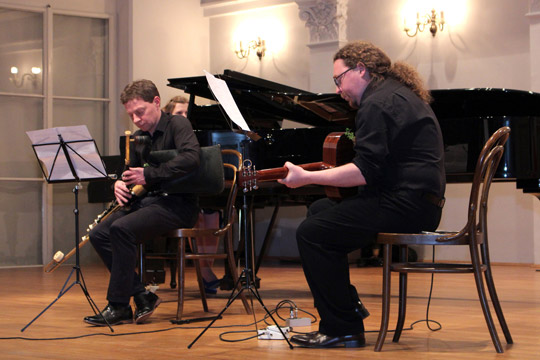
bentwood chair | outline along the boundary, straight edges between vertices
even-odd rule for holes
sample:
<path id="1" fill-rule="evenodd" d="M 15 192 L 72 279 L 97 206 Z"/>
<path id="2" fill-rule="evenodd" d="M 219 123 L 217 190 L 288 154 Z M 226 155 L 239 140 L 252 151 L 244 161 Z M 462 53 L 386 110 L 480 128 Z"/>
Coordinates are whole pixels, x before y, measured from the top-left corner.
<path id="1" fill-rule="evenodd" d="M 237 176 L 238 168 L 242 163 L 242 156 L 237 150 L 223 149 L 220 158 L 234 158 L 234 160 L 222 162 L 223 170 L 221 177 L 227 172 L 226 186 L 224 191 L 228 192 L 226 205 L 222 210 L 222 225 L 218 228 L 186 228 L 176 229 L 165 234 L 165 238 L 176 240 L 177 244 L 176 254 L 168 254 L 149 255 L 146 259 L 168 259 L 176 261 L 177 265 L 178 289 L 178 295 L 176 319 L 181 320 L 183 313 L 185 294 L 185 282 L 186 260 L 193 260 L 196 271 L 199 290 L 204 311 L 209 312 L 199 261 L 207 259 L 222 259 L 226 261 L 235 284 L 240 286 L 234 254 L 233 239 L 233 227 L 235 220 L 236 211 L 234 206 L 238 189 Z M 214 237 L 223 243 L 223 253 L 199 253 L 196 240 L 203 237 Z M 239 294 L 246 312 L 250 315 L 251 309 L 244 295 Z M 185 245 L 189 246 L 187 251 Z"/>
<path id="2" fill-rule="evenodd" d="M 467 223 L 460 231 L 452 232 L 428 232 L 417 234 L 379 233 L 376 241 L 383 246 L 383 278 L 382 315 L 380 331 L 374 350 L 381 351 L 387 333 L 389 320 L 391 291 L 391 272 L 399 272 L 399 292 L 398 319 L 392 342 L 398 342 L 402 332 L 405 320 L 407 293 L 407 273 L 435 273 L 439 274 L 456 273 L 473 273 L 480 302 L 491 338 L 497 352 L 502 354 L 503 350 L 490 310 L 484 284 L 484 277 L 492 304 L 508 345 L 513 343 L 496 291 L 490 265 L 487 228 L 487 210 L 489 189 L 494 175 L 504 151 L 504 145 L 510 134 L 510 127 L 501 127 L 488 140 L 481 151 L 476 165 L 467 212 L 468 212 Z M 453 264 L 445 263 L 407 262 L 407 253 L 409 245 L 424 245 L 428 246 L 449 245 L 460 245 L 468 247 L 471 259 L 470 263 L 457 263 Z M 399 247 L 399 262 L 392 262 L 392 254 L 391 249 L 394 244 Z"/>

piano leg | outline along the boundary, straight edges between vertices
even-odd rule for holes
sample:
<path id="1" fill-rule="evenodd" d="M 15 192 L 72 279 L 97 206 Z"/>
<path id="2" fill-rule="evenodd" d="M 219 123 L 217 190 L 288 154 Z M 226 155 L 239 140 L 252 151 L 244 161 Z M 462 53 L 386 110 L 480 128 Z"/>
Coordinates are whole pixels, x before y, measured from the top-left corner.
<path id="1" fill-rule="evenodd" d="M 257 275 L 258 271 L 263 260 L 267 250 L 270 244 L 270 237 L 272 233 L 275 223 L 280 206 L 281 202 L 280 198 L 278 197 L 277 201 L 275 206 L 268 226 L 266 232 L 261 250 L 256 262 L 255 271 L 255 275 Z"/>

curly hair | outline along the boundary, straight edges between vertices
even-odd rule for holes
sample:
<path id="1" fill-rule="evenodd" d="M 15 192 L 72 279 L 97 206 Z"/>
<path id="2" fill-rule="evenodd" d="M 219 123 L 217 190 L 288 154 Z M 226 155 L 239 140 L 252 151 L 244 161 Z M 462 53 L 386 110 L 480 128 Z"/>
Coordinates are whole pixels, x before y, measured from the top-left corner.
<path id="1" fill-rule="evenodd" d="M 392 78 L 400 82 L 409 88 L 426 103 L 430 103 L 432 99 L 430 92 L 426 88 L 423 80 L 417 70 L 412 66 L 404 62 L 400 61 L 393 63 L 386 53 L 383 50 L 369 42 L 363 41 L 356 41 L 348 44 L 341 48 L 334 56 L 334 62 L 339 59 L 343 60 L 347 67 L 352 68 L 356 67 L 360 63 L 364 65 L 369 72 L 373 82 L 377 83 L 387 78 Z"/>
<path id="2" fill-rule="evenodd" d="M 161 97 L 156 86 L 152 81 L 144 79 L 133 81 L 127 85 L 122 92 L 120 96 L 121 103 L 125 104 L 130 101 L 139 98 L 143 100 L 143 101 L 151 103 L 157 95 L 157 97 Z"/>
<path id="3" fill-rule="evenodd" d="M 169 101 L 162 110 L 167 113 L 172 113 L 177 103 L 183 104 L 187 104 L 189 102 L 187 98 L 183 96 L 179 95 L 177 96 L 175 96 L 169 100 Z"/>

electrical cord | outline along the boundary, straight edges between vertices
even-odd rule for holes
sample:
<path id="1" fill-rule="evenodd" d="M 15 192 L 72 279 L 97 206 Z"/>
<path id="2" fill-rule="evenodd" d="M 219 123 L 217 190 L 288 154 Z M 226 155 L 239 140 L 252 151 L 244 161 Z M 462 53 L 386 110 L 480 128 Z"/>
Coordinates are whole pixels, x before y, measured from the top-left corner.
<path id="1" fill-rule="evenodd" d="M 265 314 L 261 320 L 256 321 L 255 316 L 254 317 L 255 322 L 251 324 L 256 326 L 256 330 L 244 330 L 232 331 L 224 332 L 219 335 L 220 340 L 226 342 L 239 342 L 249 340 L 255 338 L 259 336 L 257 325 L 258 323 L 263 322 L 267 325 L 273 325 L 266 320 L 270 317 L 269 314 Z M 293 313 L 297 316 L 298 313 L 305 313 L 313 318 L 312 324 L 317 322 L 317 318 L 312 314 L 300 308 L 291 300 L 281 300 L 275 307 L 275 308 L 269 311 L 271 315 L 275 315 L 281 320 L 285 321 L 287 319 L 279 314 L 279 310 L 284 308 L 288 308 L 289 313 Z M 255 334 L 247 337 L 236 339 L 229 339 L 225 337 L 232 334 L 247 334 L 255 332 Z M 253 309 L 253 302 L 252 307 Z"/>

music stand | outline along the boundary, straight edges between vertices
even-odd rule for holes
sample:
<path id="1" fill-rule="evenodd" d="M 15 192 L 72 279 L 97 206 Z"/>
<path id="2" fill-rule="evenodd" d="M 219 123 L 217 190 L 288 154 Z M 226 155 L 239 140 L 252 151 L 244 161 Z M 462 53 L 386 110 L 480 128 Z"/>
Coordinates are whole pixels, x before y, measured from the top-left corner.
<path id="1" fill-rule="evenodd" d="M 104 165 L 96 145 L 85 125 L 80 126 L 60 127 L 26 132 L 32 143 L 33 149 L 47 183 L 77 182 L 74 188 L 75 242 L 75 264 L 56 298 L 25 326 L 21 329 L 21 333 L 36 320 L 76 284 L 80 286 L 87 300 L 95 314 L 101 313 L 92 299 L 87 289 L 80 266 L 79 247 L 79 225 L 78 192 L 82 186 L 80 182 L 98 179 L 105 179 L 107 176 Z M 68 286 L 70 280 L 74 273 L 76 277 L 74 281 Z M 112 332 L 112 327 L 104 319 Z"/>

